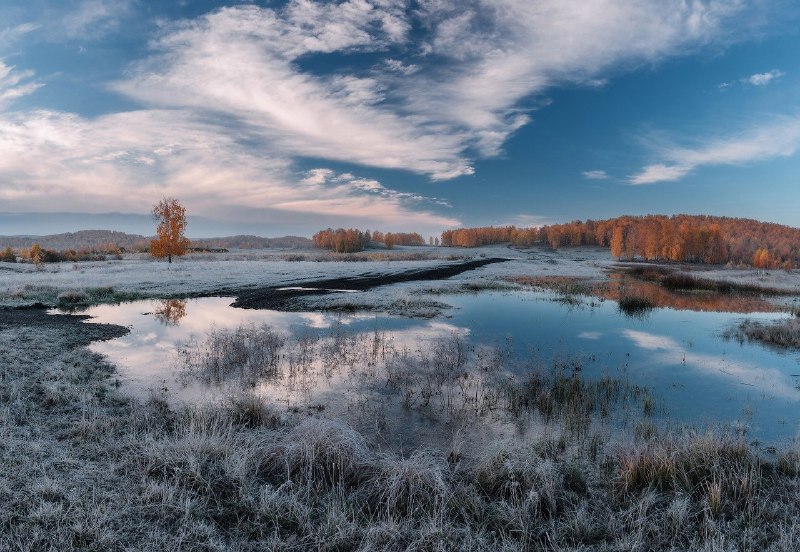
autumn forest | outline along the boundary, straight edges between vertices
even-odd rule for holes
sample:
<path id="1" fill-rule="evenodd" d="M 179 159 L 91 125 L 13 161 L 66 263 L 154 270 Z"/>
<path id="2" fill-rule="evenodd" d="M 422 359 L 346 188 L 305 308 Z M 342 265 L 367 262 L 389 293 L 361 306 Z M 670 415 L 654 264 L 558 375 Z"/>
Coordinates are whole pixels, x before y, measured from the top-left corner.
<path id="1" fill-rule="evenodd" d="M 698 215 L 648 215 L 644 216 L 625 216 L 604 220 L 573 221 L 569 223 L 529 228 L 517 228 L 513 226 L 468 228 L 444 231 L 440 242 L 445 246 L 474 247 L 491 244 L 508 243 L 518 246 L 545 244 L 553 248 L 586 245 L 595 245 L 610 248 L 612 256 L 622 260 L 634 259 L 742 265 L 764 268 L 795 268 L 800 266 L 800 229 L 747 219 Z"/>

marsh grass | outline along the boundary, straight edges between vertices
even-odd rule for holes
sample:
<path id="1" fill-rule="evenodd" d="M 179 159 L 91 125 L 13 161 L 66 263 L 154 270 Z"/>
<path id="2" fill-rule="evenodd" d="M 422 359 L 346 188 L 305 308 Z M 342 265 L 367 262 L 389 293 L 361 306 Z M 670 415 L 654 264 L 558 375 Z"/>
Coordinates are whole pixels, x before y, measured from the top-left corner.
<path id="1" fill-rule="evenodd" d="M 664 288 L 675 291 L 705 291 L 726 294 L 734 293 L 747 294 L 780 295 L 795 295 L 792 291 L 773 287 L 704 278 L 696 276 L 686 272 L 662 267 L 635 267 L 627 270 L 627 273 L 641 280 L 659 283 Z"/>
<path id="2" fill-rule="evenodd" d="M 185 384 L 194 379 L 238 392 L 234 407 L 244 422 L 259 423 L 263 416 L 253 404 L 257 395 L 273 397 L 272 404 L 292 405 L 295 410 L 332 406 L 335 411 L 363 411 L 364 424 L 375 418 L 373 431 L 392 438 L 384 418 L 410 414 L 429 423 L 456 424 L 465 420 L 510 422 L 527 420 L 533 416 L 548 422 L 564 423 L 571 432 L 586 433 L 595 418 L 618 425 L 632 410 L 653 414 L 655 401 L 649 390 L 607 373 L 586 378 L 584 360 L 577 357 L 557 358 L 547 361 L 515 356 L 513 339 L 491 345 L 470 345 L 460 333 L 449 333 L 414 344 L 413 348 L 392 333 L 376 328 L 371 332 L 350 331 L 346 325 L 337 322 L 324 331 L 285 336 L 270 326 L 243 325 L 237 328 L 212 330 L 205 338 L 195 338 L 179 346 L 177 360 Z M 399 439 L 405 431 L 401 425 L 393 428 Z"/>
<path id="3" fill-rule="evenodd" d="M 618 300 L 618 310 L 625 315 L 632 317 L 641 317 L 645 316 L 655 309 L 656 305 L 646 297 L 631 295 L 625 295 Z"/>
<path id="4" fill-rule="evenodd" d="M 746 341 L 753 341 L 779 348 L 788 348 L 795 349 L 800 348 L 800 318 L 795 317 L 768 323 L 752 320 L 744 320 L 736 327 L 727 329 L 722 335 L 727 339 L 734 339 L 742 343 Z"/>
<path id="5" fill-rule="evenodd" d="M 648 430 L 612 442 L 596 431 L 571 432 L 562 421 L 576 402 L 581 415 L 599 416 L 606 397 L 627 393 L 618 383 L 588 384 L 570 361 L 513 391 L 513 397 L 551 395 L 553 419 L 533 433 L 485 439 L 483 445 L 466 438 L 455 441 L 449 454 L 425 447 L 407 451 L 382 449 L 342 421 L 278 410 L 257 395 L 246 394 L 206 407 L 172 408 L 159 394 L 142 403 L 120 396 L 115 386 L 113 368 L 82 347 L 70 348 L 75 336 L 58 329 L 30 326 L 0 330 L 0 537 L 2 550 L 335 550 L 339 551 L 404 550 L 796 550 L 800 548 L 798 456 L 791 449 L 777 454 L 777 461 L 762 457 L 749 445 L 725 434 Z M 431 379 L 447 379 L 475 361 L 453 336 L 419 362 Z M 333 359 L 352 360 L 352 338 L 343 331 L 325 347 Z M 365 352 L 372 358 L 397 358 L 381 336 L 371 335 Z M 487 368 L 505 357 L 485 350 L 480 365 Z M 295 366 L 303 365 L 301 350 L 285 344 Z M 323 342 L 308 339 L 303 346 L 315 351 Z M 78 325 L 72 332 L 92 332 L 91 325 Z M 463 437 L 481 429 L 466 423 Z"/>

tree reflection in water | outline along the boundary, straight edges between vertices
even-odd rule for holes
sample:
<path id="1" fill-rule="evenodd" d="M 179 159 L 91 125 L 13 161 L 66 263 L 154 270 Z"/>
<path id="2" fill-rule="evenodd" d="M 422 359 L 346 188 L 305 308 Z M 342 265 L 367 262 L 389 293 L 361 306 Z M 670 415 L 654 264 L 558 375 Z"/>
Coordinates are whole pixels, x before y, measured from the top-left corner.
<path id="1" fill-rule="evenodd" d="M 187 301 L 179 299 L 161 300 L 159 306 L 154 312 L 155 317 L 165 326 L 177 326 L 182 318 L 186 316 L 186 309 Z"/>

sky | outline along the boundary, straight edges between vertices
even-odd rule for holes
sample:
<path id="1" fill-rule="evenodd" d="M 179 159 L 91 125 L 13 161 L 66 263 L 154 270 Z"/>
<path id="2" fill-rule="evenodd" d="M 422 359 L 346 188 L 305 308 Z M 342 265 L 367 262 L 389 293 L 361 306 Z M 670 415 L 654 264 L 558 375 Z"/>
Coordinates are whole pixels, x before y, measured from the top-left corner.
<path id="1" fill-rule="evenodd" d="M 800 227 L 800 4 L 793 0 L 383 0 L 313 1 L 4 0 L 0 5 L 0 234 L 40 234 L 99 228 L 149 234 L 155 227 L 147 212 L 162 197 L 177 197 L 187 208 L 191 238 L 231 234 L 306 235 L 330 226 L 437 234 L 450 227 L 513 224 L 527 226 L 630 214 L 705 214 L 746 217 Z"/>

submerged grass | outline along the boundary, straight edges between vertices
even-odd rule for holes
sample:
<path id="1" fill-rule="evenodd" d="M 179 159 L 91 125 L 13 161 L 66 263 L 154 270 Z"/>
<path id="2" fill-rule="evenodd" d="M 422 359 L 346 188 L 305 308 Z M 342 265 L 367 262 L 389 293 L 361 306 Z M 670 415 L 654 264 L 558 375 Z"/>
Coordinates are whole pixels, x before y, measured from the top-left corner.
<path id="1" fill-rule="evenodd" d="M 591 383 L 583 380 L 573 364 L 565 364 L 508 388 L 508 405 L 551 412 L 552 422 L 526 437 L 488 439 L 484 445 L 457 446 L 448 454 L 423 448 L 403 453 L 378 449 L 360 433 L 340 421 L 277 411 L 255 395 L 247 393 L 206 408 L 171 409 L 158 395 L 143 403 L 122 397 L 115 388 L 113 368 L 82 347 L 70 348 L 75 338 L 54 327 L 20 326 L 0 330 L 0 549 L 7 550 L 548 550 L 800 550 L 799 456 L 791 450 L 779 453 L 777 461 L 764 458 L 742 440 L 714 433 L 642 431 L 627 441 L 608 442 L 595 431 L 571 432 L 562 421 L 574 410 L 582 417 L 600 415 L 609 398 L 636 392 L 613 380 Z M 426 360 L 431 378 L 459 372 L 469 361 L 467 351 L 455 339 L 439 344 Z M 335 362 L 348 361 L 345 336 L 338 342 L 306 345 L 326 347 Z M 391 375 L 396 386 L 412 375 L 400 360 Z M 92 332 L 91 325 L 77 325 L 72 332 Z M 300 349 L 291 351 L 296 367 L 301 364 Z M 488 367 L 497 358 L 488 356 L 481 361 Z M 381 355 L 380 341 L 372 352 Z"/>
<path id="2" fill-rule="evenodd" d="M 800 318 L 795 317 L 769 323 L 752 320 L 744 320 L 739 325 L 724 332 L 723 336 L 728 339 L 735 339 L 740 342 L 753 341 L 780 348 L 800 348 Z"/>

